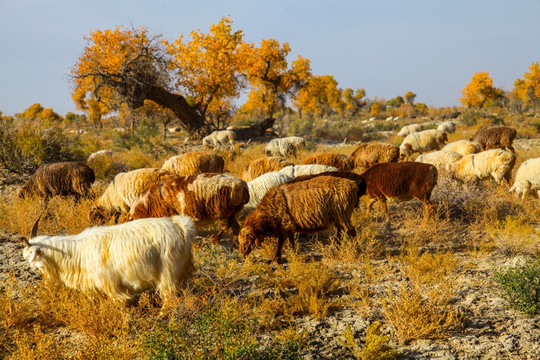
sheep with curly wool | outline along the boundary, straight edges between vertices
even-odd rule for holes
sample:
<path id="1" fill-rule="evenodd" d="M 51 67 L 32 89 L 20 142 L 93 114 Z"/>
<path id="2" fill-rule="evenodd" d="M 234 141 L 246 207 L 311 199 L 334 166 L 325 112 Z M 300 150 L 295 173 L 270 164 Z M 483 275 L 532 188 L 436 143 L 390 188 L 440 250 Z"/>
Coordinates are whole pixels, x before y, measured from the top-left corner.
<path id="1" fill-rule="evenodd" d="M 296 156 L 297 152 L 302 149 L 305 148 L 306 144 L 304 137 L 292 136 L 290 137 L 280 138 L 271 140 L 265 147 L 265 151 L 267 156 L 280 156 L 285 157 L 292 156 Z"/>
<path id="2" fill-rule="evenodd" d="M 448 172 L 452 164 L 457 161 L 461 159 L 463 156 L 455 152 L 446 150 L 437 151 L 419 155 L 414 161 L 434 165 L 439 171 L 443 170 Z"/>
<path id="3" fill-rule="evenodd" d="M 515 154 L 515 150 L 512 145 L 513 141 L 516 137 L 517 133 L 516 129 L 506 126 L 499 125 L 480 129 L 469 140 L 477 142 L 481 145 L 483 150 L 495 148 L 502 148 L 510 151 Z"/>
<path id="4" fill-rule="evenodd" d="M 284 158 L 280 157 L 275 157 L 266 157 L 254 160 L 249 163 L 241 170 L 240 174 L 240 178 L 247 182 L 251 181 L 266 173 L 270 172 L 274 172 L 278 171 L 287 166 L 293 165 L 293 163 Z"/>
<path id="5" fill-rule="evenodd" d="M 440 150 L 448 140 L 446 132 L 443 132 L 435 129 L 431 129 L 410 134 L 405 138 L 399 148 L 400 150 L 400 158 L 404 159 L 410 156 L 414 153 L 421 153 L 433 150 Z"/>
<path id="6" fill-rule="evenodd" d="M 446 150 L 455 152 L 463 156 L 470 154 L 478 153 L 482 151 L 482 148 L 480 144 L 476 142 L 468 140 L 457 140 L 459 141 L 452 142 L 445 145 L 442 150 Z"/>
<path id="7" fill-rule="evenodd" d="M 511 192 L 514 191 L 516 196 L 520 197 L 523 199 L 531 192 L 536 192 L 536 194 L 540 199 L 540 158 L 531 158 L 522 163 L 518 169 L 515 176 L 513 184 L 509 191 Z"/>
<path id="8" fill-rule="evenodd" d="M 300 164 L 303 165 L 316 164 L 329 166 L 337 168 L 340 171 L 352 171 L 355 166 L 350 156 L 343 154 L 319 154 L 310 156 L 303 160 Z"/>
<path id="9" fill-rule="evenodd" d="M 329 172 L 338 171 L 338 169 L 334 167 L 324 165 L 313 164 L 309 165 L 292 165 L 282 168 L 279 172 L 287 175 L 293 178 L 300 176 L 317 174 L 325 172 Z"/>
<path id="10" fill-rule="evenodd" d="M 196 151 L 186 153 L 172 157 L 165 161 L 162 167 L 162 169 L 181 176 L 186 176 L 204 173 L 222 173 L 224 168 L 224 159 L 219 155 L 212 152 Z"/>
<path id="11" fill-rule="evenodd" d="M 90 219 L 94 224 L 103 223 L 113 217 L 117 219 L 120 215 L 129 213 L 132 206 L 139 198 L 147 192 L 149 188 L 169 177 L 175 175 L 162 169 L 150 168 L 143 168 L 128 172 L 118 173 L 105 190 L 101 197 L 97 199 L 89 214 Z"/>
<path id="12" fill-rule="evenodd" d="M 492 177 L 496 183 L 500 183 L 504 178 L 509 183 L 512 170 L 515 164 L 516 158 L 513 153 L 499 149 L 493 149 L 474 154 L 470 154 L 465 156 L 451 165 L 450 172 L 453 177 L 464 182 L 478 182 Z"/>
<path id="13" fill-rule="evenodd" d="M 423 129 L 423 125 L 421 124 L 412 124 L 404 126 L 403 126 L 397 135 L 403 137 L 404 137 L 412 133 L 422 131 Z"/>
<path id="14" fill-rule="evenodd" d="M 399 147 L 395 146 L 395 145 L 377 142 L 372 142 L 359 145 L 350 156 L 356 167 L 365 170 L 371 166 L 378 163 L 393 162 L 397 162 L 399 158 L 400 153 Z"/>
<path id="15" fill-rule="evenodd" d="M 437 127 L 437 130 L 444 132 L 450 133 L 454 133 L 456 130 L 456 126 L 454 122 L 452 121 L 441 122 Z"/>

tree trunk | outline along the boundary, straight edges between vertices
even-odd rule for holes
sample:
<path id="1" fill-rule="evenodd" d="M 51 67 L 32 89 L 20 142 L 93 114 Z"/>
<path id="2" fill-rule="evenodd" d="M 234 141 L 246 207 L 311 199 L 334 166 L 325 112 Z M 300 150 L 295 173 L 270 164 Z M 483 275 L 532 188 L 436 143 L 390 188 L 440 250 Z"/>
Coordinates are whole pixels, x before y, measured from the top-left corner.
<path id="1" fill-rule="evenodd" d="M 204 117 L 197 112 L 194 108 L 189 105 L 183 96 L 171 93 L 164 89 L 156 86 L 151 86 L 149 90 L 146 94 L 146 98 L 153 101 L 159 105 L 170 109 L 178 118 L 190 135 L 200 136 L 208 132 Z"/>

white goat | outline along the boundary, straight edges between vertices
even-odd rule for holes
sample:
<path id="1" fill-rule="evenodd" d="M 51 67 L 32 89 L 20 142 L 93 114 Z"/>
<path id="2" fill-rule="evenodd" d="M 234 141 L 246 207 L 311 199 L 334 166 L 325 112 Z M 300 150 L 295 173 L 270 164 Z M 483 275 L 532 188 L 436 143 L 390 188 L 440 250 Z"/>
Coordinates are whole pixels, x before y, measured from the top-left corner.
<path id="1" fill-rule="evenodd" d="M 130 300 L 133 294 L 149 289 L 156 289 L 165 302 L 168 295 L 174 295 L 179 289 L 182 283 L 188 279 L 193 269 L 191 245 L 196 233 L 193 223 L 187 216 L 174 216 L 170 218 L 157 218 L 143 219 L 119 225 L 91 227 L 76 235 L 42 236 L 35 237 L 39 220 L 35 223 L 30 240 L 25 240 L 26 246 L 23 251 L 23 256 L 33 268 L 37 269 L 49 280 L 60 282 L 69 287 L 86 293 L 99 292 L 118 300 Z"/>

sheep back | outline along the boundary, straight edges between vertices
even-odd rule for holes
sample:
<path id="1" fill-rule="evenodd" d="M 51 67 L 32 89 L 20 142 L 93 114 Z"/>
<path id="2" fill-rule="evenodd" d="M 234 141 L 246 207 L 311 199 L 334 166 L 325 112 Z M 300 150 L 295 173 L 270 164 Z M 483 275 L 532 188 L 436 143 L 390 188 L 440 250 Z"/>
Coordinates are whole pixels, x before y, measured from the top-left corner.
<path id="1" fill-rule="evenodd" d="M 196 151 L 174 156 L 165 161 L 161 169 L 163 169 L 181 176 L 186 176 L 204 173 L 222 173 L 224 168 L 224 159 L 218 154 L 210 152 Z"/>
<path id="2" fill-rule="evenodd" d="M 255 160 L 247 164 L 242 170 L 240 174 L 240 178 L 248 182 L 253 180 L 266 173 L 270 172 L 274 172 L 278 171 L 287 166 L 294 165 L 289 161 L 282 157 L 275 157 L 266 157 Z"/>
<path id="3" fill-rule="evenodd" d="M 516 160 L 515 155 L 510 152 L 499 149 L 493 149 L 474 154 L 465 155 L 461 160 L 456 161 L 452 166 L 450 171 L 453 177 L 464 182 L 475 182 L 492 177 L 498 184 L 502 179 L 510 180 L 510 175 Z"/>
<path id="4" fill-rule="evenodd" d="M 362 144 L 352 153 L 351 158 L 356 167 L 365 169 L 377 163 L 390 162 L 397 162 L 399 158 L 399 148 L 395 145 L 383 143 L 368 143 L 366 144 Z"/>
<path id="5" fill-rule="evenodd" d="M 341 171 L 352 171 L 354 167 L 354 163 L 350 157 L 344 154 L 320 154 L 316 155 L 310 156 L 302 161 L 300 165 L 317 164 L 324 165 L 334 167 Z"/>
<path id="6" fill-rule="evenodd" d="M 513 184 L 509 191 L 511 192 L 514 191 L 516 196 L 520 197 L 525 198 L 529 192 L 536 191 L 539 195 L 540 185 L 540 158 L 531 158 L 522 163 L 518 169 L 515 176 Z"/>
<path id="7" fill-rule="evenodd" d="M 446 150 L 455 152 L 464 156 L 469 154 L 473 154 L 482 151 L 482 147 L 479 143 L 467 140 L 457 140 L 459 141 L 452 142 L 445 145 L 442 150 Z"/>
<path id="8" fill-rule="evenodd" d="M 512 144 L 517 135 L 516 129 L 506 126 L 499 125 L 480 129 L 476 132 L 470 140 L 473 141 L 478 142 L 482 147 L 485 150 L 493 148 L 504 148 L 509 150 L 515 152 Z"/>

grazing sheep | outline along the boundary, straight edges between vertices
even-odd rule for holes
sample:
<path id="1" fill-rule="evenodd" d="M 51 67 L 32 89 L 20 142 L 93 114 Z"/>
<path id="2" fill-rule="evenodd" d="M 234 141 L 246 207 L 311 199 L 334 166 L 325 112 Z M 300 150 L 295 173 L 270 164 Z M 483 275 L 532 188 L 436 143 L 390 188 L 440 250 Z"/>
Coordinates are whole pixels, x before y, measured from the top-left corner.
<path id="1" fill-rule="evenodd" d="M 180 214 L 189 216 L 195 223 L 196 227 L 203 227 L 209 222 L 217 221 L 222 224 L 221 230 L 213 236 L 212 243 L 215 244 L 220 239 L 227 228 L 231 228 L 235 241 L 240 229 L 235 216 L 249 200 L 249 190 L 247 184 L 242 180 L 229 175 L 213 173 L 206 173 L 182 177 L 178 176 L 171 177 L 149 189 L 149 191 L 134 204 L 129 215 L 129 220 L 151 217 L 165 217 Z"/>
<path id="2" fill-rule="evenodd" d="M 253 161 L 249 163 L 244 167 L 240 173 L 240 178 L 247 182 L 251 181 L 266 173 L 270 172 L 274 172 L 278 171 L 287 166 L 293 165 L 291 162 L 284 158 L 280 157 L 265 157 Z"/>
<path id="3" fill-rule="evenodd" d="M 162 167 L 162 169 L 181 176 L 186 176 L 204 173 L 222 173 L 224 168 L 224 159 L 218 154 L 210 152 L 196 151 L 174 156 L 165 161 Z"/>
<path id="4" fill-rule="evenodd" d="M 511 176 L 511 172 L 515 164 L 516 157 L 513 153 L 499 149 L 493 149 L 474 154 L 465 155 L 461 160 L 456 161 L 452 166 L 450 170 L 452 176 L 457 179 L 466 182 L 475 182 L 492 177 L 498 183 L 504 179 L 509 183 Z"/>
<path id="5" fill-rule="evenodd" d="M 325 165 L 337 168 L 340 171 L 351 171 L 355 168 L 354 163 L 350 157 L 344 154 L 320 154 L 316 155 L 310 156 L 302 161 L 300 165 L 316 164 Z"/>
<path id="6" fill-rule="evenodd" d="M 377 143 L 372 143 L 362 144 L 352 153 L 351 158 L 357 168 L 366 169 L 374 164 L 386 162 L 397 162 L 399 158 L 399 148 L 396 146 L 391 144 Z"/>
<path id="7" fill-rule="evenodd" d="M 501 126 L 494 126 L 480 129 L 472 136 L 470 140 L 478 142 L 482 147 L 483 151 L 484 150 L 495 148 L 501 148 L 509 150 L 513 153 L 515 153 L 515 150 L 512 145 L 513 141 L 516 137 L 517 133 L 516 129 L 509 127 L 499 125 Z"/>
<path id="8" fill-rule="evenodd" d="M 517 196 L 523 199 L 532 191 L 536 191 L 536 195 L 540 198 L 540 158 L 533 158 L 527 160 L 521 164 L 517 171 L 515 176 L 513 186 L 509 189 L 510 192 L 514 191 Z"/>
<path id="9" fill-rule="evenodd" d="M 18 194 L 20 198 L 24 198 L 32 196 L 37 196 L 47 199 L 56 195 L 69 196 L 73 195 L 77 198 L 88 196 L 90 188 L 95 180 L 95 172 L 87 165 L 80 162 L 59 162 L 57 163 L 45 164 L 40 166 L 24 186 L 20 190 Z"/>
<path id="10" fill-rule="evenodd" d="M 271 140 L 265 147 L 265 151 L 268 156 L 281 156 L 285 157 L 290 156 L 296 156 L 297 152 L 305 147 L 306 143 L 304 138 L 296 136 L 290 136 L 292 137 L 280 138 Z"/>
<path id="11" fill-rule="evenodd" d="M 334 167 L 324 165 L 313 164 L 309 165 L 291 165 L 283 168 L 278 171 L 293 178 L 304 175 L 308 175 L 317 174 L 324 172 L 329 172 L 338 171 L 338 169 Z"/>
<path id="12" fill-rule="evenodd" d="M 459 140 L 454 142 L 446 144 L 442 150 L 454 151 L 454 152 L 458 153 L 463 156 L 480 152 L 483 149 L 479 143 L 467 140 Z"/>
<path id="13" fill-rule="evenodd" d="M 125 224 L 110 226 L 103 226 L 88 228 L 76 235 L 42 236 L 36 237 L 39 218 L 34 225 L 30 240 L 23 239 L 26 246 L 23 250 L 23 257 L 49 280 L 60 282 L 70 288 L 76 289 L 85 293 L 100 292 L 116 300 L 128 301 L 135 294 L 148 289 L 156 289 L 164 301 L 164 306 L 168 297 L 177 293 L 183 283 L 191 276 L 193 269 L 191 246 L 196 234 L 192 221 L 187 216 L 176 216 L 169 218 L 140 220 Z"/>
<path id="14" fill-rule="evenodd" d="M 458 160 L 460 160 L 463 156 L 455 152 L 446 150 L 440 150 L 433 152 L 422 154 L 417 157 L 415 161 L 433 165 L 439 170 L 449 171 L 452 164 Z"/>
<path id="15" fill-rule="evenodd" d="M 447 122 L 440 123 L 437 128 L 437 130 L 444 132 L 450 133 L 454 133 L 456 129 L 456 126 L 454 122 L 452 121 L 445 121 Z"/>
<path id="16" fill-rule="evenodd" d="M 358 189 L 357 193 L 359 198 L 366 193 L 366 184 L 364 178 L 360 175 L 353 172 L 339 171 L 335 172 L 325 172 L 317 174 L 311 175 L 305 175 L 294 178 L 292 182 L 295 183 L 312 179 L 317 177 L 326 176 L 331 176 L 335 177 L 348 179 L 354 181 L 356 184 Z"/>
<path id="17" fill-rule="evenodd" d="M 404 126 L 403 126 L 399 133 L 396 135 L 403 137 L 415 132 L 419 132 L 423 130 L 423 125 L 419 124 L 412 124 Z"/>
<path id="18" fill-rule="evenodd" d="M 113 152 L 110 150 L 100 150 L 89 155 L 89 156 L 87 159 L 87 163 L 89 164 L 96 160 L 96 159 L 104 157 L 109 159 L 113 157 L 112 156 Z"/>
<path id="19" fill-rule="evenodd" d="M 103 223 L 114 216 L 117 219 L 119 215 L 128 213 L 134 202 L 138 200 L 151 187 L 169 177 L 175 175 L 162 169 L 148 168 L 144 168 L 136 170 L 117 174 L 100 198 L 97 199 L 89 214 L 90 219 L 94 224 Z"/>
<path id="20" fill-rule="evenodd" d="M 446 133 L 435 129 L 431 129 L 415 133 L 410 134 L 405 138 L 400 146 L 400 158 L 404 159 L 409 156 L 416 152 L 421 153 L 433 150 L 437 150 L 441 149 L 448 140 Z"/>
<path id="21" fill-rule="evenodd" d="M 416 198 L 424 204 L 424 222 L 431 216 L 433 204 L 430 199 L 433 188 L 436 186 L 438 178 L 438 172 L 436 167 L 430 164 L 419 163 L 415 162 L 400 162 L 398 163 L 385 163 L 377 164 L 371 167 L 361 175 L 364 179 L 366 183 L 366 194 L 371 198 L 367 207 L 368 212 L 371 212 L 372 204 L 378 200 L 381 202 L 386 219 L 387 224 L 390 225 L 390 219 L 386 202 L 388 199 L 406 201 Z"/>
<path id="22" fill-rule="evenodd" d="M 233 148 L 236 138 L 236 132 L 229 130 L 216 130 L 209 135 L 203 138 L 202 142 L 203 146 L 210 146 L 215 147 L 222 146 L 228 144 Z"/>
<path id="23" fill-rule="evenodd" d="M 278 172 L 270 172 L 262 175 L 251 181 L 247 183 L 249 190 L 249 202 L 245 204 L 240 214 L 237 216 L 242 219 L 247 215 L 254 210 L 266 193 L 271 189 L 277 186 L 282 184 L 291 182 L 293 178 L 285 174 Z"/>
<path id="24" fill-rule="evenodd" d="M 356 182 L 346 179 L 328 176 L 321 176 L 313 179 L 295 183 L 281 185 L 270 190 L 261 201 L 255 210 L 247 216 L 239 236 L 240 252 L 244 257 L 250 254 L 255 245 L 260 246 L 265 238 L 277 239 L 278 243 L 274 262 L 280 262 L 283 244 L 287 239 L 294 247 L 294 233 L 312 233 L 327 230 L 333 223 L 337 228 L 340 235 L 346 233 L 353 238 L 357 234 L 351 222 L 351 215 L 358 200 L 357 187 Z"/>

